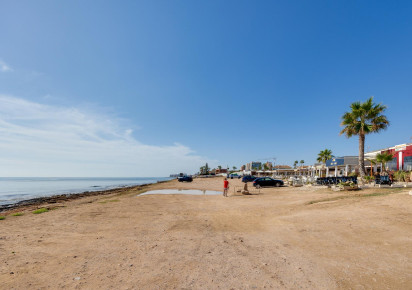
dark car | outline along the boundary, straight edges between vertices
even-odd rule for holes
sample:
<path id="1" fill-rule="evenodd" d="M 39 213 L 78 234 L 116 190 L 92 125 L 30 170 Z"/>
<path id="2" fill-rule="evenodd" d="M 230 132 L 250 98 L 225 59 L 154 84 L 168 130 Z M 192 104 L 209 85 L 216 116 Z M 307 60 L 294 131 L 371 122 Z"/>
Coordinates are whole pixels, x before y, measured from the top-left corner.
<path id="1" fill-rule="evenodd" d="M 180 182 L 192 182 L 193 180 L 194 179 L 190 176 L 182 176 L 184 177 L 179 177 L 178 180 Z"/>
<path id="2" fill-rule="evenodd" d="M 248 176 L 244 176 L 242 179 L 242 183 L 243 182 L 245 183 L 254 181 L 257 177 L 249 175 L 246 175 Z"/>
<path id="3" fill-rule="evenodd" d="M 257 187 L 255 188 L 266 187 L 279 187 L 284 185 L 284 182 L 281 180 L 274 179 L 269 177 L 264 177 L 262 178 L 258 178 L 253 181 L 253 186 Z"/>

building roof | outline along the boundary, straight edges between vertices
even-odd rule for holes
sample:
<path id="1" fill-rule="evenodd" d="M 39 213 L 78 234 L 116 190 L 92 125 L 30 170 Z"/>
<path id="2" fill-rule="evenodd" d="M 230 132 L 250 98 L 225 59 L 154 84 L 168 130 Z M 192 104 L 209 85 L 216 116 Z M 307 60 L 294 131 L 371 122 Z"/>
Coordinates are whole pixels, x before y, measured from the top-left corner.
<path id="1" fill-rule="evenodd" d="M 292 167 L 288 165 L 277 165 L 272 168 L 276 169 L 292 169 Z"/>
<path id="2" fill-rule="evenodd" d="M 387 151 L 393 149 L 394 149 L 401 146 L 412 146 L 412 143 L 402 143 L 404 144 L 399 144 L 394 146 L 382 149 L 370 151 L 365 153 L 366 154 L 379 153 L 383 151 Z"/>

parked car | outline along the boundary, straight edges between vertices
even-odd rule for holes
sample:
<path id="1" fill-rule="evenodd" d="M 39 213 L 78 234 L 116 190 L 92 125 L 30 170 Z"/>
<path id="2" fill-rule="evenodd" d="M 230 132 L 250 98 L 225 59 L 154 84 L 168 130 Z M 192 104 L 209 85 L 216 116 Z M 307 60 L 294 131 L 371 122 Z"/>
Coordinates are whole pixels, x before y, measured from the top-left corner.
<path id="1" fill-rule="evenodd" d="M 269 177 L 265 177 L 261 178 L 258 178 L 253 181 L 253 186 L 257 188 L 264 187 L 279 187 L 284 185 L 284 182 L 281 180 L 274 179 Z"/>
<path id="2" fill-rule="evenodd" d="M 239 179 L 242 177 L 239 175 L 235 174 L 231 174 L 227 177 L 231 179 L 235 178 Z"/>
<path id="3" fill-rule="evenodd" d="M 178 180 L 180 182 L 192 182 L 193 180 L 194 179 L 190 176 L 182 176 L 184 177 L 179 177 Z"/>
<path id="4" fill-rule="evenodd" d="M 242 178 L 242 182 L 243 182 L 245 183 L 254 181 L 257 177 L 249 175 L 247 175 Z"/>

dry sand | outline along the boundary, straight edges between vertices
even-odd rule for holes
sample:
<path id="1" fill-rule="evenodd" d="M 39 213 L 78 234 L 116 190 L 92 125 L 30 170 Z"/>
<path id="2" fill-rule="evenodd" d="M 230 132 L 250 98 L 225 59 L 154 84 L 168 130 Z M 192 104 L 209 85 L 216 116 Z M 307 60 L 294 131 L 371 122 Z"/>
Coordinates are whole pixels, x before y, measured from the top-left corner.
<path id="1" fill-rule="evenodd" d="M 286 188 L 263 189 L 261 195 L 224 197 L 220 196 L 152 195 L 137 196 L 138 190 L 130 190 L 122 194 L 88 197 L 64 203 L 56 209 L 36 216 L 27 209 L 24 216 L 9 216 L 0 222 L 0 289 L 82 288 L 87 289 L 217 289 L 275 288 L 280 289 L 412 289 L 412 198 L 406 190 L 384 189 L 363 190 L 357 193 L 332 192 L 328 189 Z M 171 188 L 183 188 L 221 190 L 222 178 L 209 178 L 183 184 L 176 181 L 151 186 L 150 189 Z M 375 192 L 392 194 L 377 196 L 364 196 Z M 231 185 L 241 185 L 240 180 L 230 180 Z"/>

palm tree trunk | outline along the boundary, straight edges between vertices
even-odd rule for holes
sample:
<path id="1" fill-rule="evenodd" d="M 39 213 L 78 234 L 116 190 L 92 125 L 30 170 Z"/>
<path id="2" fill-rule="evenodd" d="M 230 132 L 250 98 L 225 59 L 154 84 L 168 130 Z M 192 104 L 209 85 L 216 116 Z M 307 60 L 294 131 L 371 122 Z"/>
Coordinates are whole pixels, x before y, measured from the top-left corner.
<path id="1" fill-rule="evenodd" d="M 360 135 L 359 133 L 359 170 L 362 181 L 363 180 L 365 176 L 364 158 L 364 149 L 365 139 L 365 135 L 361 133 Z"/>

